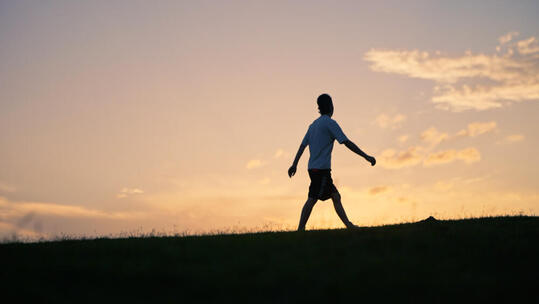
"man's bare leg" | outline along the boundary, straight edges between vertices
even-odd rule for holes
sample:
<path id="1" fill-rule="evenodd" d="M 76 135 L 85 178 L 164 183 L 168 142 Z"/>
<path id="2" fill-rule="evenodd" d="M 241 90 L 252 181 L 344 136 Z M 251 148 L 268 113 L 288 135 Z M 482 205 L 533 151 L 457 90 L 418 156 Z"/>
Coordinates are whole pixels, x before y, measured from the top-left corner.
<path id="1" fill-rule="evenodd" d="M 350 222 L 342 205 L 341 201 L 341 197 L 339 193 L 338 192 L 334 192 L 331 197 L 332 199 L 335 210 L 341 220 L 345 225 L 348 228 L 356 228 L 358 227 L 351 222 Z"/>
<path id="2" fill-rule="evenodd" d="M 309 197 L 304 206 L 302 210 L 299 224 L 298 229 L 298 231 L 304 231 L 305 229 L 306 224 L 311 213 L 312 209 L 317 201 L 317 199 Z"/>

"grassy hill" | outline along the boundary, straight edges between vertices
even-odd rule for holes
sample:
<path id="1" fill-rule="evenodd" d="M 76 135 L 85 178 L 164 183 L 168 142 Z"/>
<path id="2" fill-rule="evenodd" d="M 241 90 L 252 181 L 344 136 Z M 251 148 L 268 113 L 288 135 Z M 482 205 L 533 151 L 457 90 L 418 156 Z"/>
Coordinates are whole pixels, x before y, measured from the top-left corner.
<path id="1" fill-rule="evenodd" d="M 447 221 L 441 221 L 362 228 L 354 231 L 344 230 L 324 230 L 299 232 L 274 232 L 247 234 L 186 237 L 157 237 L 114 239 L 76 240 L 24 244 L 22 243 L 0 244 L 2 298 L 11 297 L 21 301 L 42 299 L 49 303 L 60 302 L 197 302 L 245 302 L 268 303 L 326 302 L 330 303 L 386 301 L 411 302 L 422 301 L 437 302 L 504 301 L 539 301 L 539 217 L 496 217 Z"/>

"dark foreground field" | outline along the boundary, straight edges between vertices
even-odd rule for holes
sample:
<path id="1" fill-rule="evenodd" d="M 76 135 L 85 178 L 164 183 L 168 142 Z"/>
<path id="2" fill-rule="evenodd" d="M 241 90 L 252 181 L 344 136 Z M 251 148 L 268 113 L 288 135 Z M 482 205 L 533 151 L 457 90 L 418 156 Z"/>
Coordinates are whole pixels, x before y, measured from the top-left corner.
<path id="1" fill-rule="evenodd" d="M 1 298 L 16 302 L 41 299 L 44 303 L 76 302 L 209 302 L 292 303 L 303 302 L 352 303 L 380 301 L 413 302 L 419 301 L 438 302 L 525 302 L 539 301 L 539 217 L 500 217 L 426 223 L 405 224 L 361 229 L 356 231 L 338 230 L 310 231 L 305 233 L 289 232 L 276 232 L 236 235 L 80 240 L 23 244 L 0 244 L 1 272 Z"/>

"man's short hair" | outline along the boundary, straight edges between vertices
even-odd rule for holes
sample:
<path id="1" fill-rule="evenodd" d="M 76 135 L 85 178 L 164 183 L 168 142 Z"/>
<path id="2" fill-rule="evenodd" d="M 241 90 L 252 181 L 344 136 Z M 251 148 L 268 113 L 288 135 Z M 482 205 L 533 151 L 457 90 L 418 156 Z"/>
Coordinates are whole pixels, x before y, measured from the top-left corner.
<path id="1" fill-rule="evenodd" d="M 317 102 L 320 113 L 322 115 L 331 113 L 333 106 L 331 97 L 327 94 L 323 94 L 318 97 Z"/>

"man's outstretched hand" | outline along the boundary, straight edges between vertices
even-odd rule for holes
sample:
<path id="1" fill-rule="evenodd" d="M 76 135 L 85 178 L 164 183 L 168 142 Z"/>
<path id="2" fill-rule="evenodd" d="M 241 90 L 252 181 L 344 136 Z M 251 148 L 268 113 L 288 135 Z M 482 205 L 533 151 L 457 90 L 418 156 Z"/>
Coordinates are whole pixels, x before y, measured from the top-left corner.
<path id="1" fill-rule="evenodd" d="M 296 166 L 292 165 L 288 170 L 288 174 L 290 178 L 295 175 L 296 171 Z"/>
<path id="2" fill-rule="evenodd" d="M 373 157 L 368 155 L 364 152 L 355 144 L 351 141 L 349 140 L 347 140 L 343 142 L 347 148 L 348 148 L 353 152 L 365 158 L 367 161 L 371 163 L 371 166 L 374 166 L 376 163 L 376 159 Z"/>

